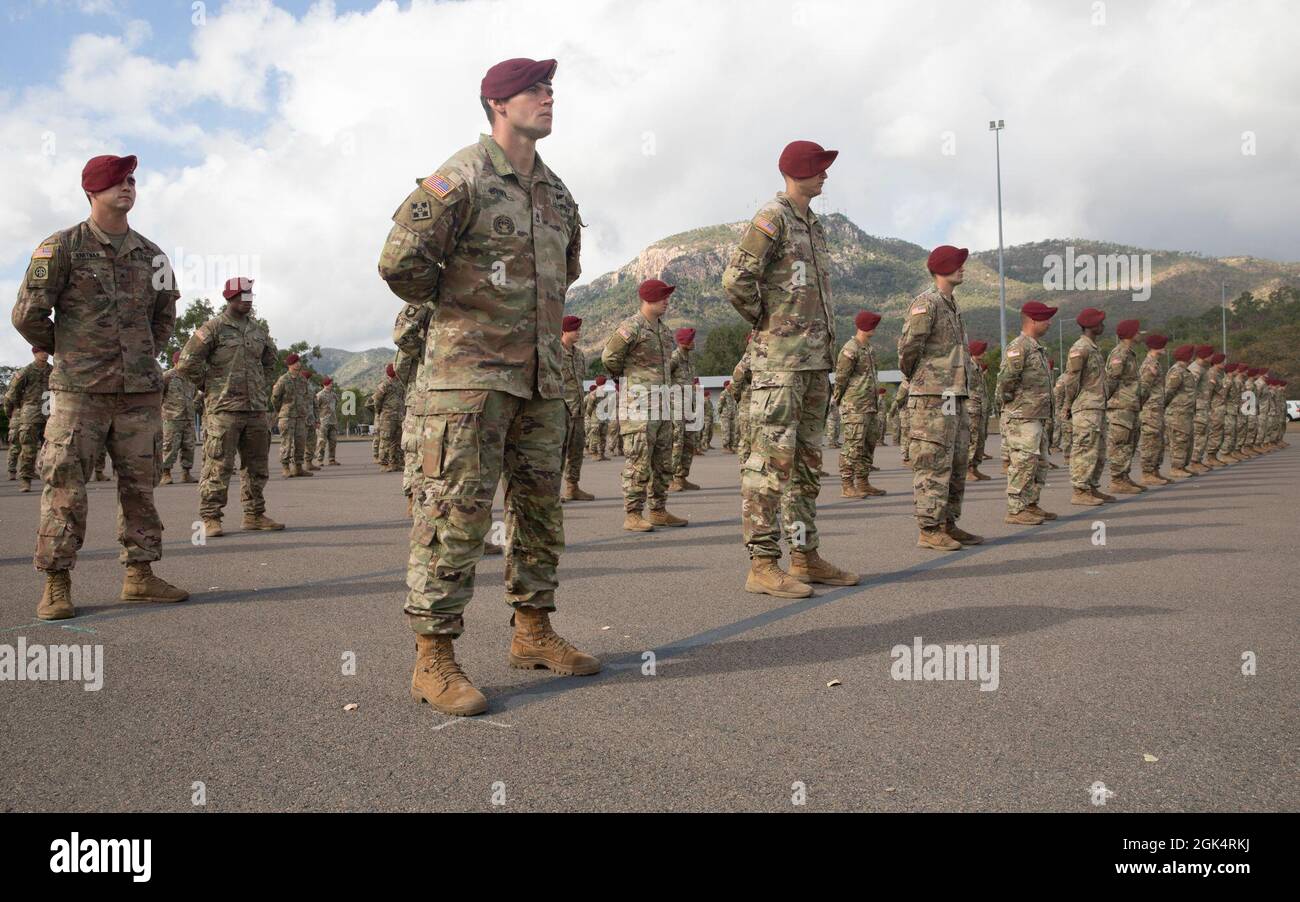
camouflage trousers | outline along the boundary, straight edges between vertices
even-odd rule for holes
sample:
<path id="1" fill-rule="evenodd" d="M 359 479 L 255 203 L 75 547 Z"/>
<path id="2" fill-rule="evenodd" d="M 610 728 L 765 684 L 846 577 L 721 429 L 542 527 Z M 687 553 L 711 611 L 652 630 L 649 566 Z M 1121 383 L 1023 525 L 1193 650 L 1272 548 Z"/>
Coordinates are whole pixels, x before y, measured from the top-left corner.
<path id="1" fill-rule="evenodd" d="M 1218 453 L 1223 443 L 1225 418 L 1225 412 L 1222 405 L 1216 405 L 1211 409 L 1208 430 L 1206 451 L 1208 455 L 1214 455 Z"/>
<path id="2" fill-rule="evenodd" d="M 656 419 L 644 421 L 624 421 L 621 429 L 626 457 L 622 475 L 622 486 L 626 513 L 640 512 L 648 501 L 650 511 L 665 510 L 667 485 L 672 474 L 673 424 L 669 421 Z"/>
<path id="3" fill-rule="evenodd" d="M 183 470 L 191 470 L 194 462 L 195 440 L 193 423 L 191 419 L 182 419 L 178 420 L 163 420 L 162 431 L 163 440 L 161 469 L 165 472 L 171 470 L 173 465 L 179 457 Z"/>
<path id="4" fill-rule="evenodd" d="M 1099 489 L 1100 479 L 1107 457 L 1106 419 L 1104 410 L 1074 410 L 1071 417 L 1072 433 L 1070 472 L 1072 486 L 1077 490 Z"/>
<path id="5" fill-rule="evenodd" d="M 1038 503 L 1048 470 L 1048 435 L 1050 420 L 1006 419 L 1001 426 L 1003 446 L 1010 450 L 1010 458 L 1007 479 L 1008 512 L 1014 514 Z"/>
<path id="6" fill-rule="evenodd" d="M 1139 452 L 1140 464 L 1143 473 L 1154 473 L 1158 471 L 1163 459 L 1165 448 L 1165 433 L 1162 409 L 1157 416 L 1143 412 L 1140 424 Z"/>
<path id="7" fill-rule="evenodd" d="M 750 427 L 750 421 L 747 410 L 745 414 L 737 416 L 736 447 L 738 457 L 742 470 L 752 448 L 752 433 Z"/>
<path id="8" fill-rule="evenodd" d="M 827 445 L 832 448 L 837 448 L 841 447 L 844 441 L 844 430 L 847 425 L 842 416 L 836 416 L 832 415 L 828 415 L 825 425 L 825 430 Z"/>
<path id="9" fill-rule="evenodd" d="M 585 426 L 585 449 L 587 453 L 599 456 L 603 451 L 606 443 L 608 423 L 594 417 Z"/>
<path id="10" fill-rule="evenodd" d="M 912 461 L 915 517 L 921 528 L 941 527 L 960 518 L 969 462 L 969 416 L 963 399 L 937 396 L 910 396 L 907 402 L 910 428 L 908 432 L 908 452 Z"/>
<path id="11" fill-rule="evenodd" d="M 265 512 L 264 488 L 268 480 L 271 436 L 265 413 L 249 411 L 208 412 L 204 418 L 204 459 L 199 484 L 200 516 L 204 519 L 221 520 L 227 503 L 230 479 L 238 456 L 240 468 L 240 495 L 243 514 L 257 517 Z"/>
<path id="12" fill-rule="evenodd" d="M 579 483 L 584 455 L 584 446 L 585 428 L 583 415 L 580 410 L 576 415 L 570 414 L 568 417 L 566 434 L 563 446 L 563 477 L 565 481 L 575 484 Z"/>
<path id="13" fill-rule="evenodd" d="M 306 443 L 306 427 L 305 420 L 300 417 L 295 418 L 281 417 L 278 422 L 280 434 L 280 453 L 279 458 L 282 466 L 288 468 L 295 464 L 300 465 L 304 462 Z"/>
<path id="14" fill-rule="evenodd" d="M 46 420 L 41 419 L 18 426 L 16 439 L 11 446 L 10 454 L 12 459 L 17 455 L 17 474 L 20 479 L 31 480 L 36 478 L 37 462 L 44 440 Z"/>
<path id="15" fill-rule="evenodd" d="M 305 426 L 304 461 L 309 463 L 315 456 L 319 440 L 319 429 L 318 425 L 313 424 Z"/>
<path id="16" fill-rule="evenodd" d="M 319 427 L 319 435 L 315 449 L 317 460 L 323 464 L 326 460 L 336 461 L 336 450 L 338 429 L 334 423 Z"/>
<path id="17" fill-rule="evenodd" d="M 1222 438 L 1218 453 L 1223 454 L 1230 453 L 1236 449 L 1238 426 L 1238 417 L 1230 404 L 1229 409 L 1225 413 Z"/>
<path id="18" fill-rule="evenodd" d="M 1057 422 L 1058 440 L 1059 445 L 1068 457 L 1072 452 L 1073 428 L 1071 420 L 1062 416 Z"/>
<path id="19" fill-rule="evenodd" d="M 1107 414 L 1107 449 L 1109 470 L 1111 477 L 1129 476 L 1137 449 L 1140 434 L 1137 425 L 1137 411 L 1129 410 L 1109 410 Z"/>
<path id="20" fill-rule="evenodd" d="M 706 418 L 704 422 L 703 428 L 700 432 L 695 447 L 696 452 L 703 449 L 708 449 L 712 447 L 712 441 L 714 433 L 714 424 L 715 422 L 713 418 Z"/>
<path id="21" fill-rule="evenodd" d="M 893 438 L 893 441 L 896 446 L 902 446 L 902 425 L 901 418 L 897 413 L 889 418 L 890 422 L 890 432 Z"/>
<path id="22" fill-rule="evenodd" d="M 9 444 L 8 457 L 8 471 L 10 475 L 16 475 L 21 452 L 20 431 L 21 426 L 16 416 L 11 416 L 7 438 Z"/>
<path id="23" fill-rule="evenodd" d="M 721 418 L 722 446 L 723 450 L 735 450 L 736 442 L 736 419 L 734 415 Z"/>
<path id="24" fill-rule="evenodd" d="M 673 421 L 672 426 L 671 465 L 673 477 L 685 479 L 689 476 L 695 450 L 699 443 L 701 432 L 690 428 L 692 424 L 681 421 Z"/>
<path id="25" fill-rule="evenodd" d="M 372 459 L 376 462 L 380 462 L 380 435 L 378 427 L 376 423 L 376 429 L 372 443 Z"/>
<path id="26" fill-rule="evenodd" d="M 899 425 L 900 447 L 901 460 L 905 462 L 910 461 L 910 429 L 911 417 L 910 410 L 905 406 L 899 413 Z"/>
<path id="27" fill-rule="evenodd" d="M 874 451 L 871 440 L 875 426 L 876 413 L 860 415 L 861 420 L 844 418 L 842 422 L 843 431 L 839 459 L 839 472 L 843 480 L 868 479 Z"/>
<path id="28" fill-rule="evenodd" d="M 1200 463 L 1204 458 L 1208 443 L 1209 423 L 1209 412 L 1207 408 L 1198 407 L 1195 412 L 1194 421 L 1194 434 L 1191 461 Z"/>
<path id="29" fill-rule="evenodd" d="M 398 415 L 385 413 L 379 417 L 379 462 L 381 466 L 386 466 L 402 468 L 404 464 L 404 458 L 402 446 L 402 420 Z"/>
<path id="30" fill-rule="evenodd" d="M 783 530 L 793 550 L 812 551 L 820 546 L 816 523 L 816 500 L 819 493 L 824 433 L 830 398 L 830 386 L 827 371 L 754 372 L 749 413 L 752 447 L 742 463 L 741 481 L 743 538 L 751 558 L 781 557 L 780 541 Z"/>
<path id="31" fill-rule="evenodd" d="M 419 438 L 420 477 L 414 488 L 414 521 L 410 536 L 405 612 L 414 633 L 459 636 L 464 630 L 463 613 L 473 595 L 475 574 L 491 524 L 492 503 L 498 484 L 505 478 L 505 591 L 509 604 L 553 611 L 558 559 L 564 547 L 563 515 L 560 502 L 561 458 L 569 418 L 563 399 L 520 398 L 497 390 L 439 390 L 429 392 Z"/>
<path id="32" fill-rule="evenodd" d="M 617 420 L 606 424 L 607 438 L 605 442 L 605 448 L 607 455 L 620 456 L 624 455 L 624 444 L 620 424 Z"/>
<path id="33" fill-rule="evenodd" d="M 971 466 L 976 465 L 987 456 L 984 452 L 987 439 L 988 419 L 985 409 L 980 402 L 968 402 L 968 412 L 970 419 L 970 446 L 968 454 L 968 461 Z"/>
<path id="34" fill-rule="evenodd" d="M 118 541 L 122 546 L 121 563 L 157 561 L 161 556 L 162 524 L 154 504 L 153 494 L 156 478 L 155 446 L 161 423 L 161 393 L 84 393 L 53 390 L 51 415 L 46 428 L 45 447 L 41 455 L 41 477 L 44 484 L 34 564 L 37 570 L 54 571 L 72 569 L 85 537 L 88 503 L 85 485 L 101 447 L 111 449 L 117 483 L 118 505 Z"/>
<path id="35" fill-rule="evenodd" d="M 1166 411 L 1165 421 L 1166 437 L 1170 455 L 1170 465 L 1174 468 L 1185 468 L 1191 459 L 1194 435 L 1194 424 L 1192 412 L 1173 414 Z"/>

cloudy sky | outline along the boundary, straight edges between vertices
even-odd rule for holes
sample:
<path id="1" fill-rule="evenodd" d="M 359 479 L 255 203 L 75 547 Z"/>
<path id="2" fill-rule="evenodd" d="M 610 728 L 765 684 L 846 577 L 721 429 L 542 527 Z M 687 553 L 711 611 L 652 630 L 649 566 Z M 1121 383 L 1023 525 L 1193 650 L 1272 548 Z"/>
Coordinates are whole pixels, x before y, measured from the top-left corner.
<path id="1" fill-rule="evenodd" d="M 821 209 L 842 211 L 872 234 L 985 249 L 997 243 L 992 117 L 1006 120 L 1002 146 L 1006 242 L 1082 236 L 1158 248 L 1296 260 L 1300 211 L 1300 4 L 1203 0 L 899 3 L 804 0 L 464 0 L 460 2 L 192 2 L 188 0 L 0 0 L 0 297 L 13 298 L 31 251 L 44 236 L 86 217 L 78 176 L 87 157 L 102 153 L 137 153 L 141 191 L 131 224 L 163 247 L 187 282 L 181 304 L 214 292 L 232 263 L 259 279 L 259 307 L 282 345 L 297 339 L 355 350 L 385 344 L 397 304 L 374 269 L 392 211 L 416 182 L 487 127 L 476 94 L 486 66 L 510 56 L 557 57 L 555 132 L 539 149 L 579 200 L 584 220 L 584 280 L 621 265 L 654 239 L 697 226 L 745 218 L 780 185 L 774 162 L 786 141 L 803 137 L 840 150 Z M 31 355 L 6 320 L 0 332 L 0 363 L 24 363 Z"/>

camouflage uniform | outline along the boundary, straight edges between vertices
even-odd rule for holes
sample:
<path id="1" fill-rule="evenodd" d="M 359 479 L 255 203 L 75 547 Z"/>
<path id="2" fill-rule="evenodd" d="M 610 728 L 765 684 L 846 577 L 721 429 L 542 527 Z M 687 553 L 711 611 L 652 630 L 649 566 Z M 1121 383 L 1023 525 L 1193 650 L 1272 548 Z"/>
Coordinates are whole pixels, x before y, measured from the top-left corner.
<path id="1" fill-rule="evenodd" d="M 575 485 L 579 482 L 584 452 L 585 427 L 584 413 L 583 378 L 587 368 L 584 354 L 576 344 L 569 348 L 561 347 L 560 364 L 563 377 L 565 402 L 568 415 L 568 424 L 563 449 L 563 480 Z"/>
<path id="2" fill-rule="evenodd" d="M 593 457 L 604 457 L 608 423 L 597 416 L 596 409 L 601 400 L 601 395 L 598 389 L 593 387 L 585 392 L 582 402 L 582 409 L 585 431 L 585 451 Z"/>
<path id="3" fill-rule="evenodd" d="M 1133 459 L 1139 439 L 1138 419 L 1142 401 L 1142 387 L 1139 380 L 1139 368 L 1134 348 L 1126 345 L 1121 339 L 1112 350 L 1106 364 L 1106 376 L 1110 391 L 1106 404 L 1107 442 L 1110 478 L 1129 479 Z"/>
<path id="4" fill-rule="evenodd" d="M 382 467 L 387 467 L 395 470 L 403 468 L 402 425 L 406 411 L 405 388 L 398 378 L 388 378 L 382 382 L 373 395 L 379 435 L 379 462 Z"/>
<path id="5" fill-rule="evenodd" d="M 1162 370 L 1163 350 L 1149 350 L 1139 368 L 1138 381 L 1138 395 L 1142 400 L 1139 416 L 1140 424 L 1139 457 L 1143 474 L 1157 474 L 1164 456 L 1165 440 L 1165 382 Z"/>
<path id="6" fill-rule="evenodd" d="M 1072 485 L 1076 491 L 1091 493 L 1098 491 L 1100 476 L 1107 459 L 1106 406 L 1109 395 L 1106 372 L 1100 351 L 1095 341 L 1087 335 L 1082 335 L 1069 350 L 1063 378 L 1065 382 L 1061 399 L 1070 412 L 1072 439 L 1070 469 Z"/>
<path id="7" fill-rule="evenodd" d="M 734 452 L 736 447 L 736 421 L 737 405 L 729 387 L 720 392 L 717 408 L 717 413 L 722 433 L 722 446 L 723 450 Z"/>
<path id="8" fill-rule="evenodd" d="M 1240 403 L 1243 381 L 1243 375 L 1238 370 L 1225 375 L 1225 411 L 1224 434 L 1219 453 L 1233 454 L 1240 448 L 1239 437 L 1241 433 L 1241 420 Z"/>
<path id="9" fill-rule="evenodd" d="M 672 428 L 673 432 L 671 456 L 673 477 L 685 480 L 689 476 L 695 448 L 700 438 L 700 431 L 689 428 L 692 424 L 686 422 L 685 415 L 686 394 L 693 394 L 696 375 L 692 352 L 679 346 L 673 351 L 670 361 L 670 377 L 674 385 L 681 386 L 682 405 L 674 404 Z"/>
<path id="10" fill-rule="evenodd" d="M 969 395 L 970 356 L 963 322 L 954 298 L 945 298 L 937 288 L 930 288 L 910 303 L 908 316 L 898 342 L 899 368 L 908 379 L 909 455 L 912 462 L 916 519 L 922 529 L 942 528 L 960 518 L 970 451 L 970 425 L 965 400 Z"/>
<path id="11" fill-rule="evenodd" d="M 1062 449 L 1065 457 L 1068 461 L 1072 450 L 1073 430 L 1071 421 L 1065 414 L 1065 404 L 1064 393 L 1066 384 L 1065 373 L 1061 372 L 1056 378 L 1053 393 L 1053 404 L 1059 445 Z"/>
<path id="12" fill-rule="evenodd" d="M 696 447 L 696 454 L 711 448 L 716 414 L 714 405 L 708 394 L 704 392 L 702 428 L 699 440 Z"/>
<path id="13" fill-rule="evenodd" d="M 319 424 L 319 435 L 316 451 L 317 460 L 321 463 L 336 461 L 336 454 L 338 419 L 337 408 L 339 395 L 330 383 L 315 394 L 314 404 Z"/>
<path id="14" fill-rule="evenodd" d="M 40 466 L 43 489 L 35 559 L 36 569 L 47 571 L 71 570 L 84 539 L 87 515 L 86 477 L 101 449 L 111 448 L 118 485 L 120 558 L 123 563 L 146 563 L 160 559 L 162 526 L 153 501 L 156 472 L 155 446 L 160 429 L 162 378 L 157 356 L 172 334 L 178 292 L 168 263 L 160 248 L 131 229 L 118 246 L 90 220 L 46 238 L 32 255 L 12 313 L 12 324 L 32 346 L 54 353 L 50 377 L 51 405 Z"/>
<path id="15" fill-rule="evenodd" d="M 193 383 L 178 374 L 174 368 L 166 371 L 163 375 L 164 390 L 162 406 L 162 472 L 169 472 L 179 456 L 183 471 L 187 473 L 193 468 L 195 446 L 194 419 L 197 390 Z"/>
<path id="16" fill-rule="evenodd" d="M 15 374 L 5 395 L 4 403 L 10 417 L 10 473 L 15 472 L 15 463 L 19 478 L 29 481 L 36 478 L 36 461 L 43 442 L 49 407 L 51 364 L 34 361 Z"/>
<path id="17" fill-rule="evenodd" d="M 1008 343 L 997 381 L 997 392 L 1001 402 L 1002 442 L 1009 448 L 1011 457 L 1007 477 L 1008 513 L 1013 515 L 1038 505 L 1047 474 L 1048 443 L 1047 426 L 1053 419 L 1052 382 L 1047 353 L 1042 344 L 1032 337 L 1022 333 Z"/>
<path id="18" fill-rule="evenodd" d="M 319 422 L 315 401 L 316 386 L 304 372 L 302 376 L 305 398 L 305 411 L 304 422 L 305 426 L 304 465 L 308 467 L 312 464 L 318 444 Z"/>
<path id="19" fill-rule="evenodd" d="M 291 372 L 286 372 L 276 381 L 271 394 L 271 405 L 277 416 L 281 440 L 280 461 L 283 468 L 301 467 L 304 462 L 306 443 L 307 390 L 302 378 Z"/>
<path id="20" fill-rule="evenodd" d="M 1196 394 L 1198 381 L 1198 376 L 1190 371 L 1188 364 L 1182 361 L 1175 361 L 1166 374 L 1164 389 L 1164 417 L 1172 469 L 1185 469 L 1191 459 Z"/>
<path id="21" fill-rule="evenodd" d="M 895 441 L 900 447 L 901 460 L 905 462 L 909 461 L 909 449 L 910 441 L 909 436 L 910 418 L 907 406 L 909 391 L 909 381 L 904 377 L 900 383 L 891 406 L 891 412 L 895 419 Z"/>
<path id="22" fill-rule="evenodd" d="M 970 424 L 970 433 L 968 455 L 968 467 L 973 468 L 984 458 L 984 450 L 987 437 L 987 429 L 989 410 L 988 400 L 985 396 L 985 386 L 982 367 L 972 359 L 971 367 L 968 377 L 969 394 L 965 403 Z"/>
<path id="23" fill-rule="evenodd" d="M 665 416 L 660 399 L 672 382 L 670 369 L 674 338 L 661 320 L 651 324 L 640 312 L 624 320 L 610 336 L 601 355 L 606 370 L 620 379 L 625 391 L 619 395 L 620 432 L 625 438 L 626 461 L 621 475 L 626 513 L 640 513 L 648 498 L 650 512 L 666 509 L 666 491 L 672 468 L 673 421 Z"/>
<path id="24" fill-rule="evenodd" d="M 603 427 L 607 438 L 603 446 L 605 454 L 612 456 L 624 456 L 624 444 L 620 425 L 621 421 L 618 408 L 618 394 L 614 393 L 613 399 L 608 402 L 609 416 Z M 602 405 L 597 405 L 598 416 Z"/>
<path id="25" fill-rule="evenodd" d="M 268 478 L 268 462 L 271 439 L 268 418 L 268 386 L 276 368 L 277 354 L 270 337 L 251 316 L 238 317 L 227 310 L 198 327 L 183 349 L 175 373 L 191 381 L 204 395 L 204 458 L 199 487 L 201 519 L 220 521 L 227 502 L 230 479 L 237 454 L 240 462 L 240 493 L 243 512 L 249 519 L 265 514 L 264 487 Z"/>
<path id="26" fill-rule="evenodd" d="M 830 405 L 825 427 L 827 438 L 827 447 L 833 449 L 840 449 L 842 442 L 842 431 L 843 423 L 838 404 L 833 401 Z"/>
<path id="27" fill-rule="evenodd" d="M 1209 422 L 1207 434 L 1206 455 L 1217 460 L 1217 454 L 1223 442 L 1225 415 L 1228 391 L 1230 387 L 1230 377 L 1224 371 L 1222 363 L 1212 366 L 1209 372 L 1213 387 L 1209 405 Z"/>
<path id="28" fill-rule="evenodd" d="M 832 405 L 839 411 L 843 427 L 843 444 L 839 460 L 840 478 L 847 484 L 869 480 L 870 455 L 868 449 L 878 410 L 877 371 L 873 348 L 870 343 L 860 344 L 855 334 L 844 344 L 836 361 L 834 387 L 832 391 Z"/>
<path id="29" fill-rule="evenodd" d="M 1211 400 L 1217 389 L 1217 377 L 1213 367 L 1198 357 L 1189 367 L 1189 372 L 1196 372 L 1198 377 L 1194 413 L 1194 438 L 1191 462 L 1199 465 L 1203 461 L 1208 441 Z"/>
<path id="30" fill-rule="evenodd" d="M 755 330 L 748 351 L 752 374 L 750 410 L 753 447 L 742 463 L 742 519 L 744 540 L 751 558 L 780 558 L 781 517 L 793 551 L 810 552 L 820 547 L 815 518 L 819 490 L 825 424 L 829 406 L 834 337 L 827 238 L 822 224 L 811 208 L 802 215 L 781 191 L 752 218 L 722 277 L 723 290 L 734 307 Z"/>
<path id="31" fill-rule="evenodd" d="M 415 633 L 457 636 L 463 631 L 463 612 L 473 593 L 475 567 L 482 555 L 497 485 L 505 477 L 506 595 L 510 604 L 544 610 L 555 609 L 556 567 L 564 542 L 560 493 L 562 449 L 568 420 L 561 369 L 561 321 L 566 290 L 579 275 L 580 223 L 576 202 L 538 155 L 531 175 L 520 178 L 492 137 L 483 134 L 478 143 L 462 149 L 419 185 L 399 206 L 379 263 L 380 275 L 408 305 L 431 305 L 425 356 L 410 394 L 409 408 L 423 420 L 420 450 L 422 472 L 411 535 L 405 610 Z"/>
<path id="32" fill-rule="evenodd" d="M 731 392 L 736 405 L 736 449 L 742 471 L 751 451 L 752 445 L 752 432 L 750 426 L 750 412 L 752 393 L 752 369 L 750 363 L 750 353 L 748 347 L 733 370 Z"/>

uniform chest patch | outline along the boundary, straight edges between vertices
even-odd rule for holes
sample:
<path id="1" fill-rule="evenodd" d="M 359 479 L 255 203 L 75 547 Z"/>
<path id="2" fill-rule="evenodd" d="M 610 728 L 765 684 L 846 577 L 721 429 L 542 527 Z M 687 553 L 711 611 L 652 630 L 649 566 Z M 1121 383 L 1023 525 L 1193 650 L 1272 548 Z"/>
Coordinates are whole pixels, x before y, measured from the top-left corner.
<path id="1" fill-rule="evenodd" d="M 515 231 L 515 225 L 513 219 L 509 216 L 503 214 L 495 217 L 493 221 L 493 229 L 496 234 L 504 236 L 509 236 Z"/>
<path id="2" fill-rule="evenodd" d="M 430 201 L 416 201 L 411 204 L 411 218 L 416 221 L 427 220 L 432 219 L 431 206 Z"/>

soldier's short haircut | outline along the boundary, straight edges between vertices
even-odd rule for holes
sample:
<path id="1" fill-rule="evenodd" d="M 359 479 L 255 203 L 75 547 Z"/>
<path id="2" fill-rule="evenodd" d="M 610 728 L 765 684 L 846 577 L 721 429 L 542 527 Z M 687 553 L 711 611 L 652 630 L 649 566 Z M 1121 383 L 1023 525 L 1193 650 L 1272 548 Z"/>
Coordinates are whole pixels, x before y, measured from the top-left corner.
<path id="1" fill-rule="evenodd" d="M 488 98 L 480 97 L 481 103 L 490 124 L 494 124 L 495 118 L 495 114 L 491 106 Z"/>

